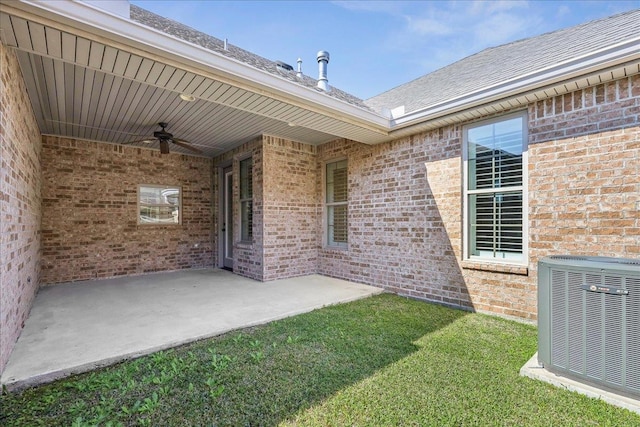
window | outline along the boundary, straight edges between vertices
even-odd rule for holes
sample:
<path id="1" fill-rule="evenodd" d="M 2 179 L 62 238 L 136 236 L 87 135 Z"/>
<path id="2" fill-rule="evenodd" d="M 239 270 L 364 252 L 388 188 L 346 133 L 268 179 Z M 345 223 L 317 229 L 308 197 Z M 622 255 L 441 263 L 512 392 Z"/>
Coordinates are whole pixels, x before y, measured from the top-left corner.
<path id="1" fill-rule="evenodd" d="M 138 190 L 138 224 L 181 224 L 181 188 L 172 186 L 139 185 Z"/>
<path id="2" fill-rule="evenodd" d="M 524 224 L 526 224 L 526 167 L 526 147 L 527 141 L 526 116 L 524 113 L 471 125 L 465 128 L 464 143 L 465 177 L 464 181 L 465 225 L 465 259 L 481 259 L 520 263 L 525 262 L 526 246 Z"/>
<path id="3" fill-rule="evenodd" d="M 344 160 L 326 164 L 326 182 L 327 246 L 347 247 L 347 216 L 348 212 L 347 169 L 347 161 Z"/>
<path id="4" fill-rule="evenodd" d="M 252 241 L 253 215 L 253 207 L 252 168 L 252 158 L 248 158 L 240 161 L 240 191 L 241 235 L 241 241 Z"/>

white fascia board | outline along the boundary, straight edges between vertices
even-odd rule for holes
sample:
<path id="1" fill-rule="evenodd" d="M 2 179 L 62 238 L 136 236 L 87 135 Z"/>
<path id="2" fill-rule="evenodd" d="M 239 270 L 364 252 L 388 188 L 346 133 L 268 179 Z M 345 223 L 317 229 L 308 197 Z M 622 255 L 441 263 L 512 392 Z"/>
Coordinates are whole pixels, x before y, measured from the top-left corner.
<path id="1" fill-rule="evenodd" d="M 81 1 L 61 1 L 21 0 L 4 5 L 9 14 L 13 8 L 103 37 L 106 43 L 111 40 L 189 65 L 206 72 L 224 76 L 240 87 L 262 95 L 268 96 L 306 108 L 373 131 L 385 135 L 389 132 L 389 119 L 377 114 L 310 88 L 292 82 L 234 59 L 181 39 Z"/>
<path id="2" fill-rule="evenodd" d="M 584 56 L 577 58 L 492 86 L 437 104 L 432 105 L 399 117 L 391 121 L 392 132 L 421 123 L 500 100 L 514 97 L 580 77 L 627 63 L 640 60 L 640 37 L 633 39 Z"/>

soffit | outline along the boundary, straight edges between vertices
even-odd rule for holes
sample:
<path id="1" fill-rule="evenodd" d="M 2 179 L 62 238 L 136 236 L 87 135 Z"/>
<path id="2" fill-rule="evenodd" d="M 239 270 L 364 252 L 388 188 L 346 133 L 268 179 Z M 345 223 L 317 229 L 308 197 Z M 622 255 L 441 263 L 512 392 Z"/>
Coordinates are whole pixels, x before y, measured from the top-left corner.
<path id="1" fill-rule="evenodd" d="M 600 70 L 552 84 L 496 99 L 492 99 L 479 97 L 474 103 L 468 100 L 458 106 L 447 106 L 441 110 L 437 106 L 432 109 L 426 109 L 414 120 L 409 114 L 400 119 L 406 119 L 406 123 L 394 123 L 395 129 L 390 132 L 391 137 L 398 138 L 439 128 L 445 126 L 469 122 L 484 117 L 516 109 L 524 109 L 531 103 L 544 100 L 579 90 L 635 75 L 640 74 L 640 63 L 637 59 L 626 63 Z"/>
<path id="2" fill-rule="evenodd" d="M 110 43 L 102 37 L 89 37 L 83 32 L 80 36 L 72 28 L 50 25 L 37 18 L 7 13 L 5 8 L 0 15 L 1 43 L 16 49 L 23 75 L 41 133 L 115 143 L 126 143 L 150 137 L 160 121 L 169 122 L 167 130 L 179 138 L 188 141 L 209 156 L 216 156 L 264 133 L 311 144 L 320 144 L 339 138 L 345 138 L 366 143 L 377 143 L 388 139 L 388 133 L 365 124 L 361 126 L 338 114 L 323 114 L 322 109 L 312 108 L 234 84 L 225 78 L 217 79 L 210 74 L 204 75 L 159 59 L 156 54 L 148 56 Z M 197 98 L 191 103 L 180 100 L 179 93 L 191 93 Z M 171 151 L 189 154 L 193 152 L 172 144 Z"/>

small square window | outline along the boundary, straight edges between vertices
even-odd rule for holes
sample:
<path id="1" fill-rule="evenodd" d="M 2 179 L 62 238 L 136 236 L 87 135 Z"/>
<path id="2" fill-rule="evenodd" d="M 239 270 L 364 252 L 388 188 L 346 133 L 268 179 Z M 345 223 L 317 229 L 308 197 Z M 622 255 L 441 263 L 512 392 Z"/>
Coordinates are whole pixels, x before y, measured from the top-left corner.
<path id="1" fill-rule="evenodd" d="M 138 185 L 138 224 L 181 224 L 181 188 L 173 186 Z"/>

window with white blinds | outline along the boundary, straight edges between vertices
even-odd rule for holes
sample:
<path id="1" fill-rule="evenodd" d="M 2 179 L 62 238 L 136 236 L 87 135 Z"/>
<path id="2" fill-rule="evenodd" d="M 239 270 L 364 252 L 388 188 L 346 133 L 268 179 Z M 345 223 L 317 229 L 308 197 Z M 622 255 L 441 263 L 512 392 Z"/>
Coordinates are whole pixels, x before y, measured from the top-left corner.
<path id="1" fill-rule="evenodd" d="M 525 175 L 526 131 L 526 117 L 523 113 L 495 120 L 478 123 L 465 128 L 465 189 L 466 257 L 518 262 L 524 261 L 526 242 L 524 231 L 526 212 L 524 208 Z"/>
<path id="2" fill-rule="evenodd" d="M 253 207 L 252 168 L 252 158 L 248 158 L 240 161 L 240 197 L 241 241 L 247 242 L 252 240 L 253 216 Z"/>
<path id="3" fill-rule="evenodd" d="M 343 160 L 326 164 L 326 202 L 327 246 L 347 247 L 348 223 L 347 224 L 348 209 L 347 170 L 347 161 Z"/>

